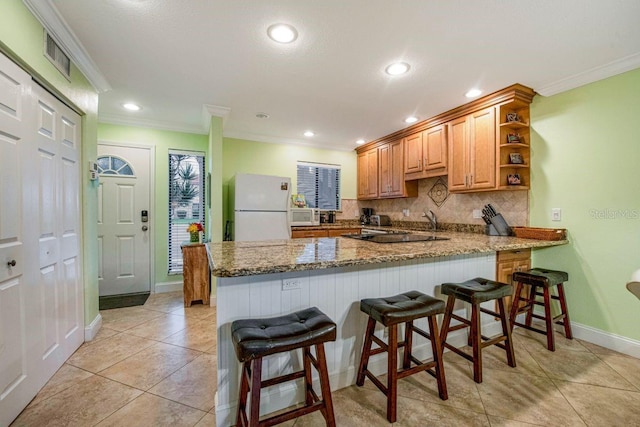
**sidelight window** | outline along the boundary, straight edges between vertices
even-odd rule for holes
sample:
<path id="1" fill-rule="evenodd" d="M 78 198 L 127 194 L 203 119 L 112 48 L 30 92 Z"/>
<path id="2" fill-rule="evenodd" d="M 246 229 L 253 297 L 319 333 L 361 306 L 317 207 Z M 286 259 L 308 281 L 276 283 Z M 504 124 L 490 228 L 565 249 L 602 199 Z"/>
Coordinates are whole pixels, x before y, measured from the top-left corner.
<path id="1" fill-rule="evenodd" d="M 205 226 L 205 154 L 200 152 L 170 150 L 169 155 L 168 185 L 169 201 L 168 258 L 169 274 L 181 274 L 183 267 L 181 244 L 189 241 L 189 234 L 186 230 L 190 223 L 198 222 Z"/>

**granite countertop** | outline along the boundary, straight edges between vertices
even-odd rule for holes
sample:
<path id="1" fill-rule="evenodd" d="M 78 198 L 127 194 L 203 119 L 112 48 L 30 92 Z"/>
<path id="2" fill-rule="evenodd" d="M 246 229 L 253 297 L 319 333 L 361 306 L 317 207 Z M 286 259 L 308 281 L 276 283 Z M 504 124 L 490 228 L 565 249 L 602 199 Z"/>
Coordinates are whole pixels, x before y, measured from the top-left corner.
<path id="1" fill-rule="evenodd" d="M 551 241 L 526 239 L 512 237 L 490 236 L 475 233 L 439 231 L 438 236 L 451 238 L 440 241 L 382 244 L 341 237 L 327 238 L 315 238 L 246 242 L 224 242 L 206 244 L 212 275 L 219 277 L 232 277 L 285 272 L 310 270 L 398 261 L 421 258 L 443 257 L 464 254 L 554 246 L 569 244 L 568 240 Z M 426 234 L 414 231 L 415 234 Z"/>

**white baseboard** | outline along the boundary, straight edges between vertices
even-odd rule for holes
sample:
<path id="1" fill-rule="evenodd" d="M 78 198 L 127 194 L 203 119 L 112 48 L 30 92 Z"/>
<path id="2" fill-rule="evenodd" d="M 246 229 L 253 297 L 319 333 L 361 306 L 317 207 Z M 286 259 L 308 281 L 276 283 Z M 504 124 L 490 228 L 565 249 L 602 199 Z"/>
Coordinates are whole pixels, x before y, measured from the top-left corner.
<path id="1" fill-rule="evenodd" d="M 156 283 L 154 287 L 154 292 L 157 293 L 161 293 L 178 291 L 182 291 L 183 289 L 183 283 L 182 281 L 179 281 L 175 282 L 168 282 Z"/>
<path id="2" fill-rule="evenodd" d="M 84 334 L 85 342 L 92 341 L 100 329 L 102 325 L 102 318 L 99 312 L 94 319 L 89 325 L 85 327 L 85 332 Z"/>
<path id="3" fill-rule="evenodd" d="M 640 341 L 607 332 L 588 326 L 573 322 L 571 322 L 572 330 L 574 337 L 612 350 L 638 358 L 640 358 Z"/>

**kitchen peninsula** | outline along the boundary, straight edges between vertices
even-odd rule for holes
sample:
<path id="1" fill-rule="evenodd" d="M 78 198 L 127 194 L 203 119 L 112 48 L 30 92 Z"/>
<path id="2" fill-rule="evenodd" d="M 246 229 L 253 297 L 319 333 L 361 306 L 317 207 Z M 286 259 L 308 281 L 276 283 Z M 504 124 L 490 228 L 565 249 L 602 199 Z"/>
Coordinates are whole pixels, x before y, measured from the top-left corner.
<path id="1" fill-rule="evenodd" d="M 332 390 L 346 387 L 354 383 L 366 321 L 359 309 L 359 299 L 392 295 L 414 289 L 438 297 L 441 283 L 460 281 L 475 277 L 496 278 L 496 251 L 538 248 L 567 244 L 567 240 L 550 241 L 488 236 L 481 234 L 453 232 L 437 232 L 450 240 L 408 243 L 380 244 L 341 237 L 247 242 L 209 243 L 208 251 L 212 274 L 217 277 L 218 389 L 216 415 L 218 425 L 233 425 L 238 392 L 239 370 L 230 335 L 230 323 L 235 319 L 277 316 L 315 305 L 338 324 L 337 341 L 326 344 L 327 360 Z M 286 383 L 263 390 L 261 413 L 265 414 L 294 404 L 303 400 L 302 388 Z M 300 367 L 300 356 L 296 353 L 266 357 L 263 367 L 264 379 L 279 375 Z M 415 355 L 425 360 L 431 356 L 425 340 L 417 343 Z M 372 371 L 384 372 L 385 359 L 372 358 L 369 366 Z M 462 335 L 452 335 L 450 342 L 461 345 L 465 342 Z M 488 316 L 482 319 L 489 329 L 493 319 Z"/>

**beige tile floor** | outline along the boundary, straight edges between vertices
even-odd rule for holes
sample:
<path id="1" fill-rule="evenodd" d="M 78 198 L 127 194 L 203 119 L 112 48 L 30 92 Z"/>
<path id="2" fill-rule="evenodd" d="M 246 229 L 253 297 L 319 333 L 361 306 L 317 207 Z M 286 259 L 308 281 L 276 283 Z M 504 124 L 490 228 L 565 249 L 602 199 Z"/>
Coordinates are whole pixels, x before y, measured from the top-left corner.
<path id="1" fill-rule="evenodd" d="M 94 341 L 83 344 L 61 368 L 11 426 L 215 426 L 214 402 L 216 378 L 215 308 L 199 305 L 183 308 L 181 292 L 152 295 L 144 306 L 102 311 L 103 326 Z M 484 350 L 483 384 L 473 383 L 471 365 L 459 356 L 447 353 L 444 360 L 450 399 L 443 401 L 438 398 L 434 379 L 426 374 L 419 374 L 400 381 L 397 426 L 574 426 L 640 426 L 640 360 L 579 340 L 567 340 L 557 333 L 557 352 L 546 351 L 544 336 L 517 329 L 514 335 L 517 367 L 511 368 L 506 365 L 503 351 L 495 347 Z M 333 393 L 336 421 L 339 426 L 387 426 L 385 397 L 367 380 L 363 389 L 353 386 Z M 325 425 L 322 416 L 317 412 L 284 425 L 300 427 Z"/>

